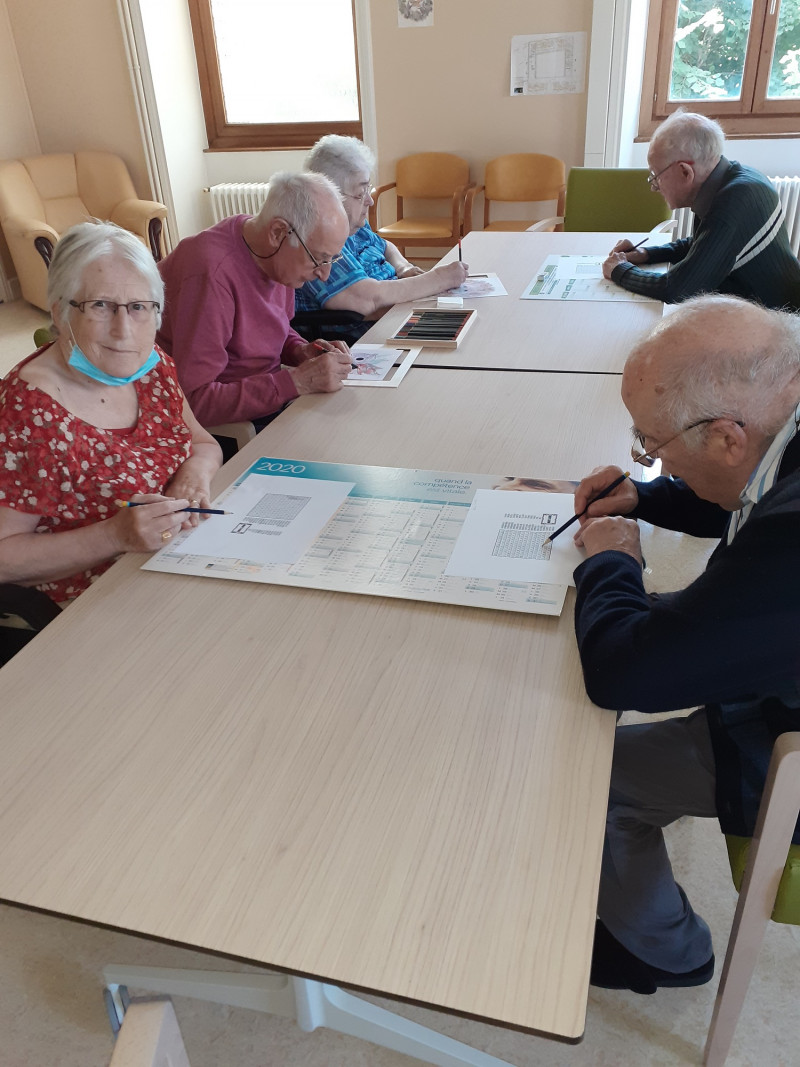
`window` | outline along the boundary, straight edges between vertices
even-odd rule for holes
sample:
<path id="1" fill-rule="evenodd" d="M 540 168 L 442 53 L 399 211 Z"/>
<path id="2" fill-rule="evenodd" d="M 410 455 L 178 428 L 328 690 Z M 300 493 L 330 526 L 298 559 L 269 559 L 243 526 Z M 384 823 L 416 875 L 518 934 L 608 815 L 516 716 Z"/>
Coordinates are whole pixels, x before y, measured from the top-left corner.
<path id="1" fill-rule="evenodd" d="M 188 0 L 209 144 L 210 149 L 306 149 L 328 132 L 362 137 L 356 54 L 354 0 Z"/>
<path id="2" fill-rule="evenodd" d="M 648 138 L 658 124 L 679 106 L 720 119 L 728 133 L 753 136 L 800 133 L 800 2 L 796 0 L 652 0 L 650 14 L 640 117 L 639 137 Z"/>

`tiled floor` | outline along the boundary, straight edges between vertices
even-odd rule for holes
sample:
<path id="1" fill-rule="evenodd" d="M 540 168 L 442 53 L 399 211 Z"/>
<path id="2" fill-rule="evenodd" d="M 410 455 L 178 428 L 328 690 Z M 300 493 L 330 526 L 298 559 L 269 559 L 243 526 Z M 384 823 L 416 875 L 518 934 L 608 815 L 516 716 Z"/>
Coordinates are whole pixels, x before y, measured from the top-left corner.
<path id="1" fill-rule="evenodd" d="M 112 1041 L 102 1002 L 101 969 L 107 963 L 220 969 L 220 961 L 206 955 L 0 904 L 0 1067 L 105 1067 L 111 1055 Z M 689 990 L 662 990 L 652 998 L 590 989 L 585 1038 L 579 1046 L 568 1046 L 468 1020 L 379 1000 L 388 1007 L 520 1067 L 676 1067 L 700 1063 L 716 987 L 716 979 L 707 986 Z M 410 1058 L 324 1029 L 305 1034 L 290 1020 L 178 998 L 176 1010 L 193 1067 L 414 1067 Z M 798 1067 L 800 1063 L 800 1014 L 798 1010 L 800 929 L 770 925 L 729 1060 L 730 1067 Z M 720 966 L 735 905 L 722 836 L 714 822 L 688 819 L 669 829 L 669 844 L 682 885 L 712 927 Z M 0 373 L 32 351 L 32 331 L 49 320 L 27 304 L 0 305 Z"/>

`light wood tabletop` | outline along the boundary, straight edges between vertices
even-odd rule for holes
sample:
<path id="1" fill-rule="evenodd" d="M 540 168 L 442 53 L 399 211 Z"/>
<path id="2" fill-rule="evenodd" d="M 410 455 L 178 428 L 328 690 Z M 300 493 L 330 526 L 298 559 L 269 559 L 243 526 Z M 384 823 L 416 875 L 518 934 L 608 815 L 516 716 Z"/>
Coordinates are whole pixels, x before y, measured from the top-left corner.
<path id="1" fill-rule="evenodd" d="M 621 372 L 629 350 L 661 319 L 663 306 L 660 302 L 520 300 L 520 296 L 550 254 L 606 254 L 623 235 L 636 242 L 645 234 L 489 232 L 473 231 L 462 240 L 463 257 L 472 273 L 496 272 L 507 290 L 509 296 L 464 300 L 464 307 L 477 309 L 478 318 L 456 350 L 424 348 L 416 360 L 418 365 L 472 369 L 485 368 L 528 371 Z M 436 307 L 436 298 L 396 305 L 362 337 L 362 343 L 383 343 L 403 322 L 413 307 Z M 441 262 L 451 262 L 458 253 L 452 249 Z"/>
<path id="2" fill-rule="evenodd" d="M 143 556 L 126 556 L 2 670 L 2 743 L 0 753 L 0 898 L 572 1040 L 583 1032 L 595 907 L 615 716 L 588 703 L 572 634 L 572 595 L 560 619 L 140 571 Z M 576 478 L 598 462 L 626 462 L 630 439 L 614 376 L 439 371 L 414 368 L 397 391 L 357 390 L 301 398 L 219 473 L 217 489 L 261 455 L 512 475 Z"/>

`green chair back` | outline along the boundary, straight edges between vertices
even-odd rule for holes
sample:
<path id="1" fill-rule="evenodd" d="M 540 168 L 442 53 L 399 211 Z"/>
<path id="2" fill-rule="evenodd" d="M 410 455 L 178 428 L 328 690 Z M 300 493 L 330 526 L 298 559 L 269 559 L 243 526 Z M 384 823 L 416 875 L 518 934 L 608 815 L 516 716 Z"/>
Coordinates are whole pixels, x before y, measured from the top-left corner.
<path id="1" fill-rule="evenodd" d="M 35 330 L 33 336 L 34 343 L 37 349 L 42 347 L 55 339 L 56 335 L 53 325 L 46 327 L 40 327 Z"/>
<path id="2" fill-rule="evenodd" d="M 771 917 L 773 921 L 800 926 L 800 845 L 790 845 L 788 857 L 778 888 L 774 907 Z M 726 842 L 733 881 L 736 889 L 740 890 L 745 870 L 752 838 L 726 835 Z"/>
<path id="3" fill-rule="evenodd" d="M 651 191 L 647 182 L 648 171 L 644 169 L 602 169 L 571 167 L 567 182 L 566 205 L 564 231 L 605 231 L 628 232 L 647 231 L 671 217 L 671 211 L 661 195 Z"/>

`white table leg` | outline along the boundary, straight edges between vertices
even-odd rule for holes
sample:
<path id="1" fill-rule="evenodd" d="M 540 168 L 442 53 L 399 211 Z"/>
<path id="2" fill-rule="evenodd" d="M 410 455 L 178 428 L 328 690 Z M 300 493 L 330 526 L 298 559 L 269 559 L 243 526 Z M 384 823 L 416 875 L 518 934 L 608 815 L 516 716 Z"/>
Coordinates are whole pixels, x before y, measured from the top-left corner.
<path id="1" fill-rule="evenodd" d="M 103 973 L 106 986 L 110 991 L 121 1020 L 124 1013 L 119 994 L 120 986 L 131 986 L 172 996 L 184 996 L 294 1018 L 303 1030 L 310 1031 L 322 1026 L 369 1041 L 439 1067 L 513 1067 L 510 1064 L 354 996 L 333 985 L 297 977 L 128 966 L 108 965 Z"/>

